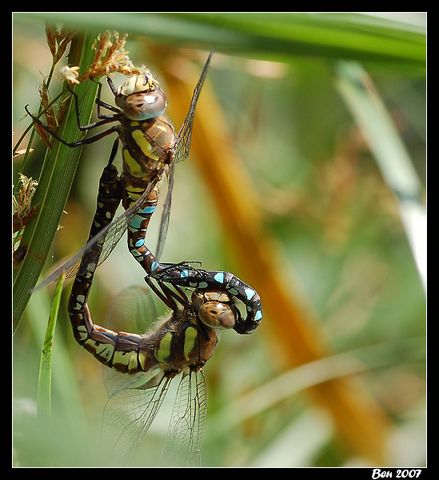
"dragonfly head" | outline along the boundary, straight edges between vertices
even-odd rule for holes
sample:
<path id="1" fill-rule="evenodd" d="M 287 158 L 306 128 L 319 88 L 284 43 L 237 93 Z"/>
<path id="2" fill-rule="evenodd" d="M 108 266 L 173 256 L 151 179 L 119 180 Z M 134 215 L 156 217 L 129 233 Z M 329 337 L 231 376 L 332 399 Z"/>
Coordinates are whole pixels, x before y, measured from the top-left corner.
<path id="1" fill-rule="evenodd" d="M 131 120 L 142 121 L 157 117 L 163 114 L 167 106 L 167 102 L 166 95 L 160 87 L 158 82 L 153 77 L 150 73 L 130 77 L 118 87 L 116 91 L 115 100 L 116 104 L 121 108 L 126 116 Z"/>
<path id="2" fill-rule="evenodd" d="M 236 318 L 235 308 L 230 297 L 226 292 L 220 291 L 205 291 L 195 290 L 192 295 L 192 303 L 200 320 L 206 325 L 212 328 L 219 329 L 230 329 L 235 326 Z"/>

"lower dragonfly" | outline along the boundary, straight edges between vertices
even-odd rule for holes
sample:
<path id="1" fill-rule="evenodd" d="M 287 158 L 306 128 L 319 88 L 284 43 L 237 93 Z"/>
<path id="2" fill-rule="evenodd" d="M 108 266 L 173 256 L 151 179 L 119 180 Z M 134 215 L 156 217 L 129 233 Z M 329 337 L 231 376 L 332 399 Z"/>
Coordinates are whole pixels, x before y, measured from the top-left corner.
<path id="1" fill-rule="evenodd" d="M 173 378 L 182 373 L 170 422 L 169 433 L 164 458 L 174 458 L 186 465 L 200 465 L 200 448 L 202 432 L 207 407 L 204 376 L 201 369 L 213 354 L 217 343 L 216 329 L 232 329 L 243 319 L 231 296 L 225 288 L 209 289 L 196 287 L 190 298 L 178 285 L 171 283 L 171 288 L 161 281 L 147 276 L 145 280 L 151 289 L 172 311 L 172 315 L 143 335 L 121 331 L 117 332 L 93 323 L 87 300 L 94 276 L 94 269 L 102 249 L 102 240 L 85 252 L 74 281 L 69 301 L 69 314 L 75 339 L 98 360 L 108 367 L 127 375 L 127 380 L 114 382 L 109 390 L 110 396 L 106 410 L 112 419 L 112 443 L 125 445 L 130 452 L 145 435 L 160 408 Z M 110 163 L 104 170 L 100 180 L 96 212 L 90 233 L 90 238 L 112 218 L 119 202 L 120 181 L 115 167 Z"/>

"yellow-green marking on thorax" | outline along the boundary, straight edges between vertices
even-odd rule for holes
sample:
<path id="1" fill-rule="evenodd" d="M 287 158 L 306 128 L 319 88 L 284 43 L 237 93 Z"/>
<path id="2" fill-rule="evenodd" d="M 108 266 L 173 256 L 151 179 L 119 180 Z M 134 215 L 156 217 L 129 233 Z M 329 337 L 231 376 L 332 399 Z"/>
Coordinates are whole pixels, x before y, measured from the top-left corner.
<path id="1" fill-rule="evenodd" d="M 185 330 L 184 345 L 184 351 L 183 349 L 185 359 L 188 360 L 190 355 L 194 348 L 196 341 L 198 333 L 196 329 L 193 327 L 189 327 Z"/>
<path id="2" fill-rule="evenodd" d="M 127 149 L 123 149 L 122 153 L 124 161 L 131 175 L 135 177 L 143 177 L 144 173 L 141 167 L 138 162 L 134 159 Z"/>
<path id="3" fill-rule="evenodd" d="M 172 332 L 168 332 L 161 338 L 160 342 L 158 350 L 157 350 L 155 355 L 157 360 L 161 363 L 166 363 L 168 359 L 169 361 L 171 350 Z"/>
<path id="4" fill-rule="evenodd" d="M 143 132 L 139 129 L 136 129 L 132 131 L 131 135 L 134 140 L 144 155 L 155 160 L 159 160 L 159 156 L 153 154 L 152 152 L 153 148 L 152 146 L 147 140 Z"/>

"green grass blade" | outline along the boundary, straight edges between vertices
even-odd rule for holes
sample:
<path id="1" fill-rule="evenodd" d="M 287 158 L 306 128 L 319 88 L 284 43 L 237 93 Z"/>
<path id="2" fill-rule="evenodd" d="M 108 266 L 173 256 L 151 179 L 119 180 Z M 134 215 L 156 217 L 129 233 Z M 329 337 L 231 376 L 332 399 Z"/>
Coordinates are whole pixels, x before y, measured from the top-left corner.
<path id="1" fill-rule="evenodd" d="M 57 360 L 52 363 L 52 397 L 57 399 L 56 409 L 52 409 L 52 418 L 57 412 L 63 414 L 70 412 L 74 417 L 65 419 L 70 428 L 73 423 L 75 427 L 82 428 L 86 423 L 85 415 L 83 409 L 83 402 L 77 380 L 77 373 L 75 369 L 76 360 L 72 359 L 68 341 L 63 333 L 62 322 L 65 313 L 62 306 L 58 316 L 59 327 L 55 331 L 53 353 Z M 32 336 L 35 347 L 40 349 L 45 335 L 45 326 L 41 319 L 49 317 L 54 295 L 49 296 L 49 291 L 42 289 L 33 294 L 26 309 L 27 329 Z"/>
<path id="2" fill-rule="evenodd" d="M 339 91 L 363 133 L 382 173 L 385 181 L 398 199 L 401 218 L 424 289 L 426 288 L 426 215 L 422 197 L 422 188 L 408 153 L 378 93 L 374 87 L 372 81 L 363 68 L 359 64 L 343 62 L 339 64 L 337 71 L 337 86 Z"/>
<path id="3" fill-rule="evenodd" d="M 172 14 L 130 13 L 52 13 L 43 13 L 52 22 L 62 22 L 77 29 L 100 31 L 104 29 L 113 29 L 131 34 L 143 35 L 158 41 L 170 42 L 182 46 L 197 46 L 209 49 L 213 46 L 219 51 L 251 55 L 263 58 L 282 59 L 300 56 L 325 58 L 331 60 L 342 59 L 369 62 L 385 68 L 403 68 L 419 73 L 425 72 L 426 40 L 424 29 L 400 22 L 360 14 L 306 13 L 176 13 Z M 17 19 L 28 23 L 42 17 L 39 13 L 16 14 Z"/>
<path id="4" fill-rule="evenodd" d="M 57 321 L 62 292 L 65 277 L 63 274 L 59 279 L 57 283 L 48 322 L 41 353 L 40 365 L 38 382 L 37 405 L 37 411 L 39 415 L 51 417 L 51 396 L 52 390 L 51 386 L 52 378 L 52 351 L 55 329 Z"/>
<path id="5" fill-rule="evenodd" d="M 33 199 L 33 204 L 38 208 L 38 213 L 25 230 L 21 244 L 27 248 L 27 254 L 19 269 L 14 282 L 13 313 L 15 330 L 31 295 L 31 290 L 35 285 L 46 260 L 60 221 L 61 216 L 73 181 L 81 153 L 82 147 L 70 148 L 55 140 L 52 148 L 47 150 L 37 190 Z M 91 62 L 94 52 L 91 48 L 94 38 L 77 36 L 72 43 L 69 60 L 72 65 L 80 65 L 80 71 L 85 70 Z M 77 86 L 76 91 L 81 107 L 81 123 L 88 123 L 92 114 L 97 88 L 96 82 L 86 81 Z M 73 102 L 71 102 L 65 121 L 59 132 L 60 136 L 68 142 L 76 141 L 82 136 L 77 127 Z"/>

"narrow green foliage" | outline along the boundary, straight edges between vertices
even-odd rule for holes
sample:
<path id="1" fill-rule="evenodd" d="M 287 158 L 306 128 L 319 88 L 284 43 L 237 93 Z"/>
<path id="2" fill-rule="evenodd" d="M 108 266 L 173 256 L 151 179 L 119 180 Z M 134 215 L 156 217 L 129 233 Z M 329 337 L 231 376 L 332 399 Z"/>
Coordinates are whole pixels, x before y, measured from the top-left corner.
<path id="1" fill-rule="evenodd" d="M 369 62 L 385 67 L 402 68 L 411 70 L 418 73 L 425 71 L 426 42 L 424 29 L 400 22 L 359 14 L 315 13 L 175 13 L 168 14 L 134 13 L 61 13 L 44 13 L 52 22 L 61 22 L 79 29 L 101 31 L 108 29 L 113 29 L 185 46 L 196 46 L 210 49 L 213 45 L 219 52 L 236 53 L 268 59 L 303 56 L 331 59 L 347 59 Z M 23 21 L 30 21 L 41 18 L 41 13 L 20 14 Z"/>
<path id="2" fill-rule="evenodd" d="M 387 110 L 373 84 L 371 79 L 359 64 L 343 62 L 338 67 L 337 87 L 363 133 L 382 173 L 384 179 L 398 200 L 401 219 L 407 235 L 424 289 L 426 288 L 426 217 L 422 197 L 422 189 L 410 157 Z"/>
<path id="3" fill-rule="evenodd" d="M 52 148 L 47 150 L 37 190 L 33 200 L 33 205 L 37 207 L 37 215 L 25 230 L 21 244 L 27 248 L 27 254 L 15 278 L 14 287 L 14 330 L 18 324 L 46 260 L 60 221 L 76 171 L 81 154 L 82 147 L 71 148 L 62 144 L 58 141 L 54 140 Z M 81 73 L 89 66 L 94 54 L 92 47 L 94 38 L 77 36 L 72 43 L 69 58 L 69 63 L 74 65 L 79 63 Z M 97 83 L 90 81 L 86 81 L 77 86 L 76 91 L 81 107 L 81 124 L 88 123 L 92 114 L 97 88 Z M 73 102 L 71 102 L 65 120 L 59 131 L 59 136 L 68 142 L 75 142 L 84 135 L 78 130 Z"/>
<path id="4" fill-rule="evenodd" d="M 65 277 L 63 274 L 59 279 L 57 283 L 44 339 L 41 355 L 38 384 L 37 405 L 37 410 L 39 415 L 51 416 L 52 370 L 52 351 L 55 329 L 57 321 L 62 292 Z"/>

